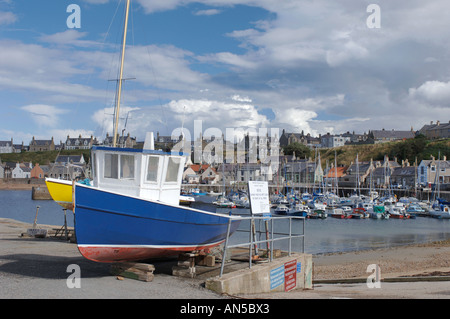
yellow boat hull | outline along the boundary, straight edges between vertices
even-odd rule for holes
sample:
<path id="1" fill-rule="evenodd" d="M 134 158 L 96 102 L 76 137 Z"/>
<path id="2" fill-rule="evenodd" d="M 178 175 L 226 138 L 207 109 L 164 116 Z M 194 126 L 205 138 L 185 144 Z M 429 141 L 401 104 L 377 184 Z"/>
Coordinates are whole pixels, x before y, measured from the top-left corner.
<path id="1" fill-rule="evenodd" d="M 49 192 L 53 200 L 63 207 L 63 208 L 73 210 L 72 191 L 73 186 L 72 181 L 63 180 L 50 178 L 47 177 L 45 181 Z"/>

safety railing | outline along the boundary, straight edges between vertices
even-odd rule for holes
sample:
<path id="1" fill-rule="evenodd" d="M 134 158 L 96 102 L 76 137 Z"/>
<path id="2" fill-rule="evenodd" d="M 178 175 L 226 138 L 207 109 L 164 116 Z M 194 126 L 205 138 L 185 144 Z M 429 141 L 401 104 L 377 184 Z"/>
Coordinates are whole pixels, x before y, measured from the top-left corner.
<path id="1" fill-rule="evenodd" d="M 288 241 L 288 247 L 287 249 L 289 257 L 292 253 L 292 241 L 297 238 L 302 238 L 302 252 L 305 252 L 305 217 L 293 216 L 257 216 L 253 215 L 248 217 L 242 216 L 230 218 L 228 225 L 226 238 L 223 251 L 220 273 L 220 277 L 222 277 L 227 256 L 227 251 L 231 251 L 232 248 L 245 247 L 249 247 L 249 268 L 252 267 L 253 252 L 255 249 L 255 256 L 258 251 L 258 245 L 266 244 L 268 258 L 271 263 L 273 261 L 274 251 L 274 243 L 280 241 Z M 249 233 L 249 241 L 230 245 L 229 243 L 232 220 L 236 220 L 237 219 L 244 221 L 249 220 L 249 230 L 239 229 L 235 231 Z M 280 222 L 283 220 L 288 220 L 288 232 L 275 231 L 275 224 Z M 294 223 L 294 220 L 298 220 L 302 221 L 302 230 L 301 234 L 293 232 L 293 225 L 295 224 L 298 228 L 298 223 Z M 261 222 L 264 222 L 264 230 L 262 230 Z M 256 227 L 256 221 L 258 221 L 258 227 Z M 265 239 L 260 238 L 265 235 Z"/>

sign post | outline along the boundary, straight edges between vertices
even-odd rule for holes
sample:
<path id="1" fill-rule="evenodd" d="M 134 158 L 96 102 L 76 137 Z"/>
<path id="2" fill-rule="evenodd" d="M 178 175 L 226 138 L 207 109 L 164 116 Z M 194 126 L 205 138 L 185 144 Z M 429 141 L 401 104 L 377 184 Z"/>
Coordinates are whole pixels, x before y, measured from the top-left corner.
<path id="1" fill-rule="evenodd" d="M 265 221 L 266 241 L 269 240 L 269 235 L 268 220 L 271 216 L 269 198 L 268 186 L 268 182 L 264 181 L 248 181 L 249 196 L 251 213 L 253 215 L 261 215 L 268 218 Z M 267 256 L 270 260 L 270 245 L 268 241 L 267 242 Z M 252 225 L 252 226 L 254 230 L 254 225 Z"/>

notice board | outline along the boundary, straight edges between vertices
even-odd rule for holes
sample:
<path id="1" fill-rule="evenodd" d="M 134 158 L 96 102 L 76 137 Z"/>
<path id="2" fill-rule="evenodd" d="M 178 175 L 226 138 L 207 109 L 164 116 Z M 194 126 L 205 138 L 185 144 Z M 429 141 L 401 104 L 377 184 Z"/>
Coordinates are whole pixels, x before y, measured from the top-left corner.
<path id="1" fill-rule="evenodd" d="M 268 188 L 268 181 L 249 181 L 248 184 L 249 192 L 249 196 L 251 208 L 251 213 L 255 215 L 261 215 L 265 216 L 270 217 L 271 214 L 270 209 L 269 195 Z"/>

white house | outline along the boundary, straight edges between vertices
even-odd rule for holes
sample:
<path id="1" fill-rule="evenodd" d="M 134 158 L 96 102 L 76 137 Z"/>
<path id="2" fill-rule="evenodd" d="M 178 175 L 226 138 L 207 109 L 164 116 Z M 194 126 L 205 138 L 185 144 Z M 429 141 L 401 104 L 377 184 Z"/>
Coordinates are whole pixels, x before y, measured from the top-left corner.
<path id="1" fill-rule="evenodd" d="M 343 146 L 346 144 L 344 143 L 351 141 L 351 139 L 349 136 L 337 135 L 331 135 L 330 133 L 326 133 L 328 134 L 321 136 L 321 146 L 325 148 L 333 148 Z"/>
<path id="2" fill-rule="evenodd" d="M 273 174 L 271 165 L 263 165 L 258 163 L 256 164 L 244 164 L 240 166 L 237 170 L 237 182 L 260 181 L 272 181 Z"/>
<path id="3" fill-rule="evenodd" d="M 190 184 L 196 184 L 200 183 L 200 176 L 196 174 L 196 172 L 189 166 L 183 173 L 183 180 Z"/>
<path id="4" fill-rule="evenodd" d="M 31 162 L 29 166 L 23 165 L 18 164 L 20 163 L 16 163 L 16 167 L 12 170 L 12 178 L 31 178 L 31 171 L 32 167 Z"/>
<path id="5" fill-rule="evenodd" d="M 215 184 L 220 181 L 220 176 L 213 167 L 209 166 L 201 173 L 201 179 L 202 181 L 206 181 L 207 184 Z"/>

